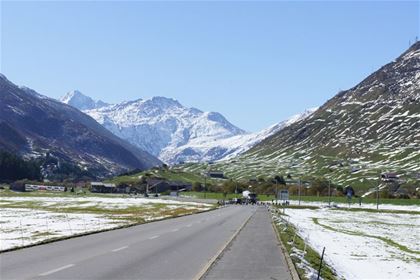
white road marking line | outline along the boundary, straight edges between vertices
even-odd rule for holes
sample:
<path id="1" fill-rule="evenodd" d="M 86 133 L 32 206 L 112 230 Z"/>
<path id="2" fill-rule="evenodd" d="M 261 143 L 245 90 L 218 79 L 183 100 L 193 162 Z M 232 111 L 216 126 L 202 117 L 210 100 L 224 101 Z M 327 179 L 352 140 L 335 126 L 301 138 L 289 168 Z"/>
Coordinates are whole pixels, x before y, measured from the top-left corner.
<path id="1" fill-rule="evenodd" d="M 47 276 L 49 275 L 65 269 L 69 268 L 74 266 L 74 264 L 69 264 L 64 266 L 63 266 L 56 269 L 51 270 L 44 273 L 39 274 L 39 276 Z"/>
<path id="2" fill-rule="evenodd" d="M 191 227 L 192 225 L 193 224 L 189 224 L 185 227 Z"/>
<path id="3" fill-rule="evenodd" d="M 159 235 L 154 235 L 156 236 L 149 237 L 150 240 L 155 239 L 159 237 Z"/>
<path id="4" fill-rule="evenodd" d="M 117 252 L 125 249 L 129 247 L 128 246 L 125 246 L 111 250 L 113 252 Z"/>
<path id="5" fill-rule="evenodd" d="M 175 232 L 180 230 L 177 228 L 173 229 L 172 228 L 171 232 Z"/>

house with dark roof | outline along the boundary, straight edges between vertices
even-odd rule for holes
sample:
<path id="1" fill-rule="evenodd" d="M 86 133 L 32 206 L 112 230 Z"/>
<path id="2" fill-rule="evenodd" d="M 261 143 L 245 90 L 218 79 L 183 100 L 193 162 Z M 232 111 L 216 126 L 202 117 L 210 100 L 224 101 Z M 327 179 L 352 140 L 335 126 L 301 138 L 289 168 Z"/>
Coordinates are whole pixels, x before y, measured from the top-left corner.
<path id="1" fill-rule="evenodd" d="M 385 182 L 394 182 L 398 181 L 399 178 L 397 174 L 392 172 L 387 172 L 389 173 L 382 173 L 381 176 L 381 180 Z"/>
<path id="2" fill-rule="evenodd" d="M 192 188 L 192 184 L 183 182 L 171 181 L 167 181 L 162 179 L 158 179 L 152 178 L 147 180 L 148 187 L 148 191 L 151 193 L 157 192 L 158 193 L 166 192 L 167 191 L 171 192 L 172 191 L 178 191 L 176 192 L 183 191 L 190 191 Z"/>

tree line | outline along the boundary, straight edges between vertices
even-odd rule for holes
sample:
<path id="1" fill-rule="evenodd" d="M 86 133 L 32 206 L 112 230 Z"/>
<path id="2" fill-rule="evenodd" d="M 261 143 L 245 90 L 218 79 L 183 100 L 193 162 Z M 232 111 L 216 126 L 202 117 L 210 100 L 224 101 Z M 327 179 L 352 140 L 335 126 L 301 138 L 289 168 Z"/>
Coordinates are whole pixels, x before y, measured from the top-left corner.
<path id="1" fill-rule="evenodd" d="M 18 156 L 12 153 L 6 151 L 0 150 L 0 181 L 11 181 L 23 179 L 38 180 L 42 179 L 41 172 L 40 168 L 39 163 L 33 160 L 25 160 Z"/>

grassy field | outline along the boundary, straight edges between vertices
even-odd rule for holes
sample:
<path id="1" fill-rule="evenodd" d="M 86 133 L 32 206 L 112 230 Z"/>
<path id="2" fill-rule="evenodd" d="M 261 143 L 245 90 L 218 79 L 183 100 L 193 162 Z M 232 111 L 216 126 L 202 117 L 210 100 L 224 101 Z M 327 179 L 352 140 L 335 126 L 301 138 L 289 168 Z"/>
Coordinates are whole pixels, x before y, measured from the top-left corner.
<path id="1" fill-rule="evenodd" d="M 242 197 L 242 194 L 233 194 L 235 193 L 227 194 L 225 198 L 223 193 L 218 193 L 206 192 L 208 193 L 200 192 L 183 192 L 182 194 L 185 196 L 189 196 L 198 198 L 219 199 L 217 200 L 226 199 L 231 199 L 236 197 L 238 198 Z M 420 205 L 420 199 L 381 199 L 379 200 L 380 204 L 408 205 Z M 323 196 L 318 197 L 316 196 L 301 196 L 301 201 L 308 202 L 328 202 L 328 196 Z M 258 195 L 258 199 L 261 201 L 270 201 L 275 199 L 274 195 Z M 331 197 L 331 202 L 342 203 L 347 203 L 347 197 Z M 376 199 L 370 198 L 363 198 L 361 203 L 376 203 Z M 358 199 L 354 197 L 350 203 L 358 204 Z M 297 196 L 290 196 L 290 200 L 297 200 L 300 198 Z"/>
<path id="2" fill-rule="evenodd" d="M 2 215 L 0 217 L 0 250 L 6 250 L 16 247 L 20 247 L 38 243 L 53 238 L 58 238 L 93 232 L 137 224 L 196 213 L 213 209 L 216 205 L 184 201 L 179 201 L 157 198 L 148 198 L 124 195 L 83 193 L 78 194 L 67 192 L 15 192 L 3 189 L 0 193 L 0 206 Z"/>
<path id="3" fill-rule="evenodd" d="M 226 198 L 223 193 L 206 192 L 183 192 L 182 195 L 185 196 L 193 197 L 203 199 L 215 199 L 220 200 L 225 199 L 242 198 L 242 194 L 237 194 L 231 193 L 226 195 Z M 270 201 L 274 199 L 274 195 L 258 195 L 258 199 L 261 201 Z"/>
<path id="4" fill-rule="evenodd" d="M 388 199 L 380 198 L 379 201 L 380 204 L 384 204 L 405 205 L 420 205 L 420 199 Z M 328 202 L 328 197 L 326 196 L 319 196 L 321 197 L 313 196 L 301 196 L 301 200 L 303 201 L 312 202 Z M 332 196 L 331 199 L 332 202 L 343 203 L 347 203 L 347 198 L 343 196 L 338 197 Z M 377 199 L 373 198 L 363 198 L 361 203 L 371 203 L 375 204 Z M 356 204 L 359 202 L 358 198 L 353 198 L 350 202 Z M 300 196 L 290 196 L 291 201 L 292 200 L 298 200 Z"/>
<path id="5" fill-rule="evenodd" d="M 178 181 L 192 184 L 198 182 L 204 185 L 204 176 L 200 175 L 200 173 L 188 172 L 177 170 L 172 170 L 161 169 L 157 170 L 150 170 L 137 173 L 133 175 L 123 176 L 118 176 L 106 181 L 108 182 L 117 184 L 122 183 L 131 184 L 140 182 L 140 178 L 144 177 L 148 177 L 161 178 L 166 179 L 170 181 Z M 219 184 L 225 181 L 222 179 L 206 178 L 206 182 L 210 184 Z"/>
<path id="6" fill-rule="evenodd" d="M 277 224 L 276 216 L 282 216 L 280 232 L 283 241 L 288 249 L 295 257 L 299 256 L 294 248 L 301 252 L 303 239 L 319 254 L 326 247 L 326 260 L 334 269 L 339 278 L 350 279 L 417 279 L 420 249 L 418 228 L 420 224 L 420 211 L 381 210 L 379 215 L 376 209 L 367 209 L 327 208 L 321 209 L 302 207 L 286 208 L 283 215 L 284 208 L 274 208 L 276 213 L 274 218 Z M 307 261 L 314 264 L 319 263 L 316 253 L 313 257 L 315 261 Z M 301 263 L 299 258 L 297 263 Z"/>

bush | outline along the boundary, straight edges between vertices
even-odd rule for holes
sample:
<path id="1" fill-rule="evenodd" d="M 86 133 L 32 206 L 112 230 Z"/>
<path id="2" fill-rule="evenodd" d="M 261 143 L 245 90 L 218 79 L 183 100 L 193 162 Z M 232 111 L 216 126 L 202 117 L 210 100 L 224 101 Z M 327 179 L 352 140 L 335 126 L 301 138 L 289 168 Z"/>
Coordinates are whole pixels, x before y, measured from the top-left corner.
<path id="1" fill-rule="evenodd" d="M 192 190 L 197 192 L 201 192 L 203 189 L 203 187 L 200 182 L 194 182 L 192 185 Z"/>

